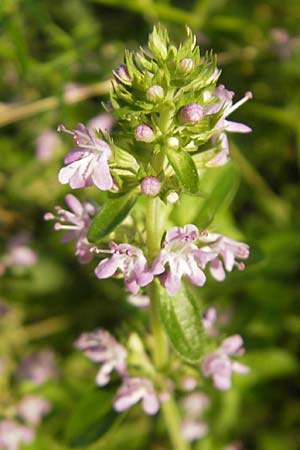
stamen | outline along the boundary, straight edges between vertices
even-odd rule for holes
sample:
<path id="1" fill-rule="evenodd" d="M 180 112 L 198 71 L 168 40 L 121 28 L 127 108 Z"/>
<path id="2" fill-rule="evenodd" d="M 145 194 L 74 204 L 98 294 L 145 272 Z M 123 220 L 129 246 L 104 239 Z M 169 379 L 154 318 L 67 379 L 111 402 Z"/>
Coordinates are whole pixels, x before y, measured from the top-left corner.
<path id="1" fill-rule="evenodd" d="M 253 96 L 252 92 L 249 91 L 245 93 L 244 97 L 237 102 L 231 107 L 226 115 L 226 117 L 241 106 L 249 100 L 253 98 Z"/>
<path id="2" fill-rule="evenodd" d="M 54 225 L 54 229 L 57 231 L 58 230 L 64 230 L 62 229 L 71 230 L 80 230 L 81 228 L 81 227 L 73 225 L 62 225 L 61 223 L 57 223 Z"/>

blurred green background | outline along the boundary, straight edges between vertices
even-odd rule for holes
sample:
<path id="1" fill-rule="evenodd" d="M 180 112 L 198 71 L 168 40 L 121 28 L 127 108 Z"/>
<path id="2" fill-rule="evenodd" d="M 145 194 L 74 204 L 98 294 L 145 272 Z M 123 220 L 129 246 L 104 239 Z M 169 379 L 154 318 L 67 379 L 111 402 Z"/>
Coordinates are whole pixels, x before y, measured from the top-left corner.
<path id="1" fill-rule="evenodd" d="M 229 0 L 1 0 L 0 9 L 0 127 L 0 260 L 7 252 L 7 241 L 22 230 L 32 235 L 30 247 L 37 253 L 38 262 L 30 267 L 10 267 L 0 279 L 0 295 L 12 308 L 7 319 L 0 324 L 1 338 L 0 350 L 4 359 L 9 362 L 0 385 L 0 416 L 25 392 L 32 391 L 33 387 L 17 382 L 13 374 L 22 355 L 43 348 L 53 348 L 57 355 L 60 377 L 36 389 L 50 399 L 54 406 L 51 414 L 39 428 L 38 441 L 29 448 L 39 450 L 69 449 L 75 414 L 84 414 L 81 399 L 93 389 L 94 367 L 74 351 L 72 345 L 80 332 L 102 326 L 112 330 L 122 328 L 126 333 L 133 324 L 142 330 L 148 316 L 126 303 L 119 282 L 111 280 L 100 282 L 93 275 L 93 264 L 84 267 L 75 260 L 72 244 L 61 245 L 59 236 L 43 218 L 44 211 L 52 210 L 54 204 L 62 204 L 68 188 L 59 185 L 56 175 L 64 154 L 70 147 L 71 141 L 60 136 L 53 154 L 43 159 L 37 157 L 38 138 L 46 129 L 54 130 L 61 121 L 70 129 L 79 121 L 85 123 L 102 112 L 101 101 L 107 101 L 111 70 L 121 63 L 124 49 L 144 45 L 154 23 L 159 21 L 167 26 L 172 40 L 177 43 L 183 38 L 185 23 L 197 34 L 198 42 L 203 50 L 213 49 L 218 54 L 218 66 L 222 69 L 221 82 L 239 98 L 247 91 L 252 91 L 255 98 L 233 115 L 235 119 L 251 126 L 254 132 L 231 140 L 232 157 L 239 169 L 239 188 L 229 208 L 227 202 L 217 215 L 214 227 L 220 231 L 243 239 L 253 245 L 255 257 L 246 272 L 230 274 L 222 285 L 211 280 L 202 291 L 203 302 L 229 314 L 230 320 L 224 329 L 226 333 L 241 333 L 245 339 L 252 374 L 246 381 L 236 378 L 233 389 L 223 394 L 211 392 L 213 403 L 210 413 L 210 435 L 194 447 L 200 450 L 220 450 L 215 446 L 241 440 L 246 450 L 298 450 L 300 446 L 300 414 L 299 337 L 300 332 L 299 275 L 300 241 L 299 237 L 300 79 L 300 0 L 255 0 L 249 1 Z M 158 419 L 154 423 L 132 412 L 109 436 L 99 440 L 92 448 L 110 450 L 160 450 L 170 448 Z M 221 176 L 207 183 L 223 182 Z M 91 188 L 89 194 L 97 198 L 97 192 Z"/>

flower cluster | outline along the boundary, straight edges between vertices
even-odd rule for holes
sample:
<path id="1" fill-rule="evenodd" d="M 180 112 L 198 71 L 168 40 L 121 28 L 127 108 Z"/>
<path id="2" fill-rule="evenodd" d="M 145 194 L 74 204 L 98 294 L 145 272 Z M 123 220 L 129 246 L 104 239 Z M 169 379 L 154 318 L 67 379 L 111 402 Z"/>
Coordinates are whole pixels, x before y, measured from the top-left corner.
<path id="1" fill-rule="evenodd" d="M 71 240 L 75 240 L 75 253 L 81 263 L 88 263 L 92 258 L 92 254 L 90 251 L 91 246 L 86 237 L 89 225 L 91 221 L 91 217 L 94 216 L 98 208 L 92 201 L 86 201 L 82 203 L 72 194 L 65 195 L 65 202 L 69 209 L 68 211 L 58 206 L 55 207 L 56 215 L 49 212 L 44 215 L 45 220 L 56 220 L 54 227 L 55 230 L 65 230 L 69 231 L 63 236 L 62 242 L 67 242 Z"/>
<path id="2" fill-rule="evenodd" d="M 116 341 L 116 339 L 109 333 L 105 330 L 100 329 L 89 333 L 83 333 L 75 343 L 75 347 L 80 350 L 91 360 L 101 364 L 101 365 L 96 377 L 96 383 L 100 386 L 106 385 L 110 380 L 110 374 L 114 369 L 122 379 L 122 383 L 116 394 L 113 404 L 114 409 L 119 412 L 123 411 L 142 400 L 142 407 L 147 414 L 156 414 L 159 409 L 159 401 L 151 381 L 143 377 L 132 377 L 128 375 L 126 359 L 127 353 L 124 347 Z"/>
<path id="3" fill-rule="evenodd" d="M 100 278 L 109 278 L 118 271 L 124 274 L 126 288 L 135 295 L 140 287 L 144 287 L 152 281 L 154 275 L 159 275 L 161 283 L 166 289 L 169 295 L 174 295 L 180 287 L 182 277 L 186 276 L 193 285 L 203 286 L 206 280 L 204 270 L 208 264 L 211 275 L 218 281 L 225 279 L 225 269 L 230 272 L 235 265 L 239 270 L 243 270 L 244 264 L 238 261 L 240 259 L 245 260 L 249 255 L 249 249 L 248 245 L 218 234 L 204 232 L 200 233 L 197 227 L 191 223 L 182 227 L 172 227 L 167 232 L 160 252 L 154 261 L 152 267 L 148 267 L 147 262 L 142 250 L 127 244 L 116 244 L 110 241 L 110 250 L 105 250 L 113 255 L 101 261 L 95 270 L 96 276 Z M 99 249 L 93 249 L 97 252 L 104 252 Z"/>
<path id="4" fill-rule="evenodd" d="M 36 429 L 46 415 L 50 413 L 52 409 L 52 405 L 45 397 L 35 394 L 26 394 L 17 403 L 9 406 L 7 414 L 5 408 L 1 413 L 2 417 L 0 421 L 0 448 L 4 450 L 19 450 L 25 444 L 31 443 L 35 439 Z M 17 378 L 22 381 L 29 380 L 36 385 L 40 385 L 57 374 L 53 352 L 45 350 L 38 353 L 26 355 L 21 362 L 17 370 Z"/>
<path id="5" fill-rule="evenodd" d="M 208 377 L 212 377 L 214 385 L 218 390 L 228 390 L 231 386 L 231 376 L 232 372 L 242 373 L 248 373 L 249 368 L 243 364 L 231 360 L 229 356 L 233 355 L 237 356 L 243 354 L 244 350 L 243 345 L 243 339 L 238 335 L 234 335 L 225 339 L 218 348 L 217 350 L 211 353 L 207 354 L 202 363 L 202 368 L 204 376 Z"/>
<path id="6" fill-rule="evenodd" d="M 210 401 L 207 395 L 202 392 L 196 391 L 185 396 L 182 400 L 182 408 L 184 412 L 184 418 L 181 424 L 181 430 L 182 434 L 187 441 L 194 441 L 199 439 L 205 436 L 208 432 L 208 427 L 207 423 L 203 421 L 202 417 L 203 413 L 208 407 L 210 405 Z"/>

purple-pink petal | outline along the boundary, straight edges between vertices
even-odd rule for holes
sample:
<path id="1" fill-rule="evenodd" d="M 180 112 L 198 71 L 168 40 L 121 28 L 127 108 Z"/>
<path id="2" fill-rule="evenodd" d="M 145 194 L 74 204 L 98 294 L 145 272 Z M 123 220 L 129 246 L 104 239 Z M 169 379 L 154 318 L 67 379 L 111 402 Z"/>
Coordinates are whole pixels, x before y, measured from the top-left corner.
<path id="1" fill-rule="evenodd" d="M 92 179 L 94 184 L 100 189 L 105 191 L 111 189 L 113 185 L 113 180 L 110 174 L 108 163 L 106 156 L 103 154 L 97 159 L 97 163 L 94 166 L 94 168 L 92 174 Z"/>
<path id="2" fill-rule="evenodd" d="M 108 258 L 106 258 L 99 263 L 95 269 L 95 273 L 97 277 L 98 278 L 103 279 L 108 278 L 115 274 L 115 273 L 119 267 L 119 260 L 118 256 L 113 255 L 112 257 Z"/>

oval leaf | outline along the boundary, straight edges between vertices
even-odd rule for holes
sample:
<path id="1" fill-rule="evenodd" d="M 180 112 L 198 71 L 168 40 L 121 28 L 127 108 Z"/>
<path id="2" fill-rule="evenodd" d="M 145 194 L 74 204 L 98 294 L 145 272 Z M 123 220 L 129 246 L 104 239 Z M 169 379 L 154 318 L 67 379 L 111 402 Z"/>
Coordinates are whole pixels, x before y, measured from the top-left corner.
<path id="1" fill-rule="evenodd" d="M 160 288 L 160 315 L 163 325 L 173 347 L 178 354 L 185 360 L 189 362 L 196 362 L 200 360 L 205 350 L 205 337 L 201 315 L 199 309 L 196 304 L 192 294 L 183 284 L 180 289 L 174 296 L 170 297 L 164 288 Z"/>
<path id="2" fill-rule="evenodd" d="M 168 159 L 174 170 L 184 190 L 190 193 L 197 193 L 199 190 L 199 181 L 197 169 L 195 164 L 190 154 L 184 151 L 177 151 L 172 149 L 168 149 L 167 152 Z"/>
<path id="3" fill-rule="evenodd" d="M 94 390 L 86 395 L 79 403 L 72 415 L 67 426 L 67 440 L 71 448 L 86 446 L 91 443 L 101 438 L 116 422 L 120 415 L 112 409 L 112 404 L 115 393 L 115 390 L 106 389 L 104 390 Z"/>
<path id="4" fill-rule="evenodd" d="M 126 217 L 135 203 L 137 196 L 131 192 L 121 196 L 109 198 L 92 221 L 89 229 L 87 237 L 90 242 L 95 242 L 103 238 L 117 227 Z"/>

